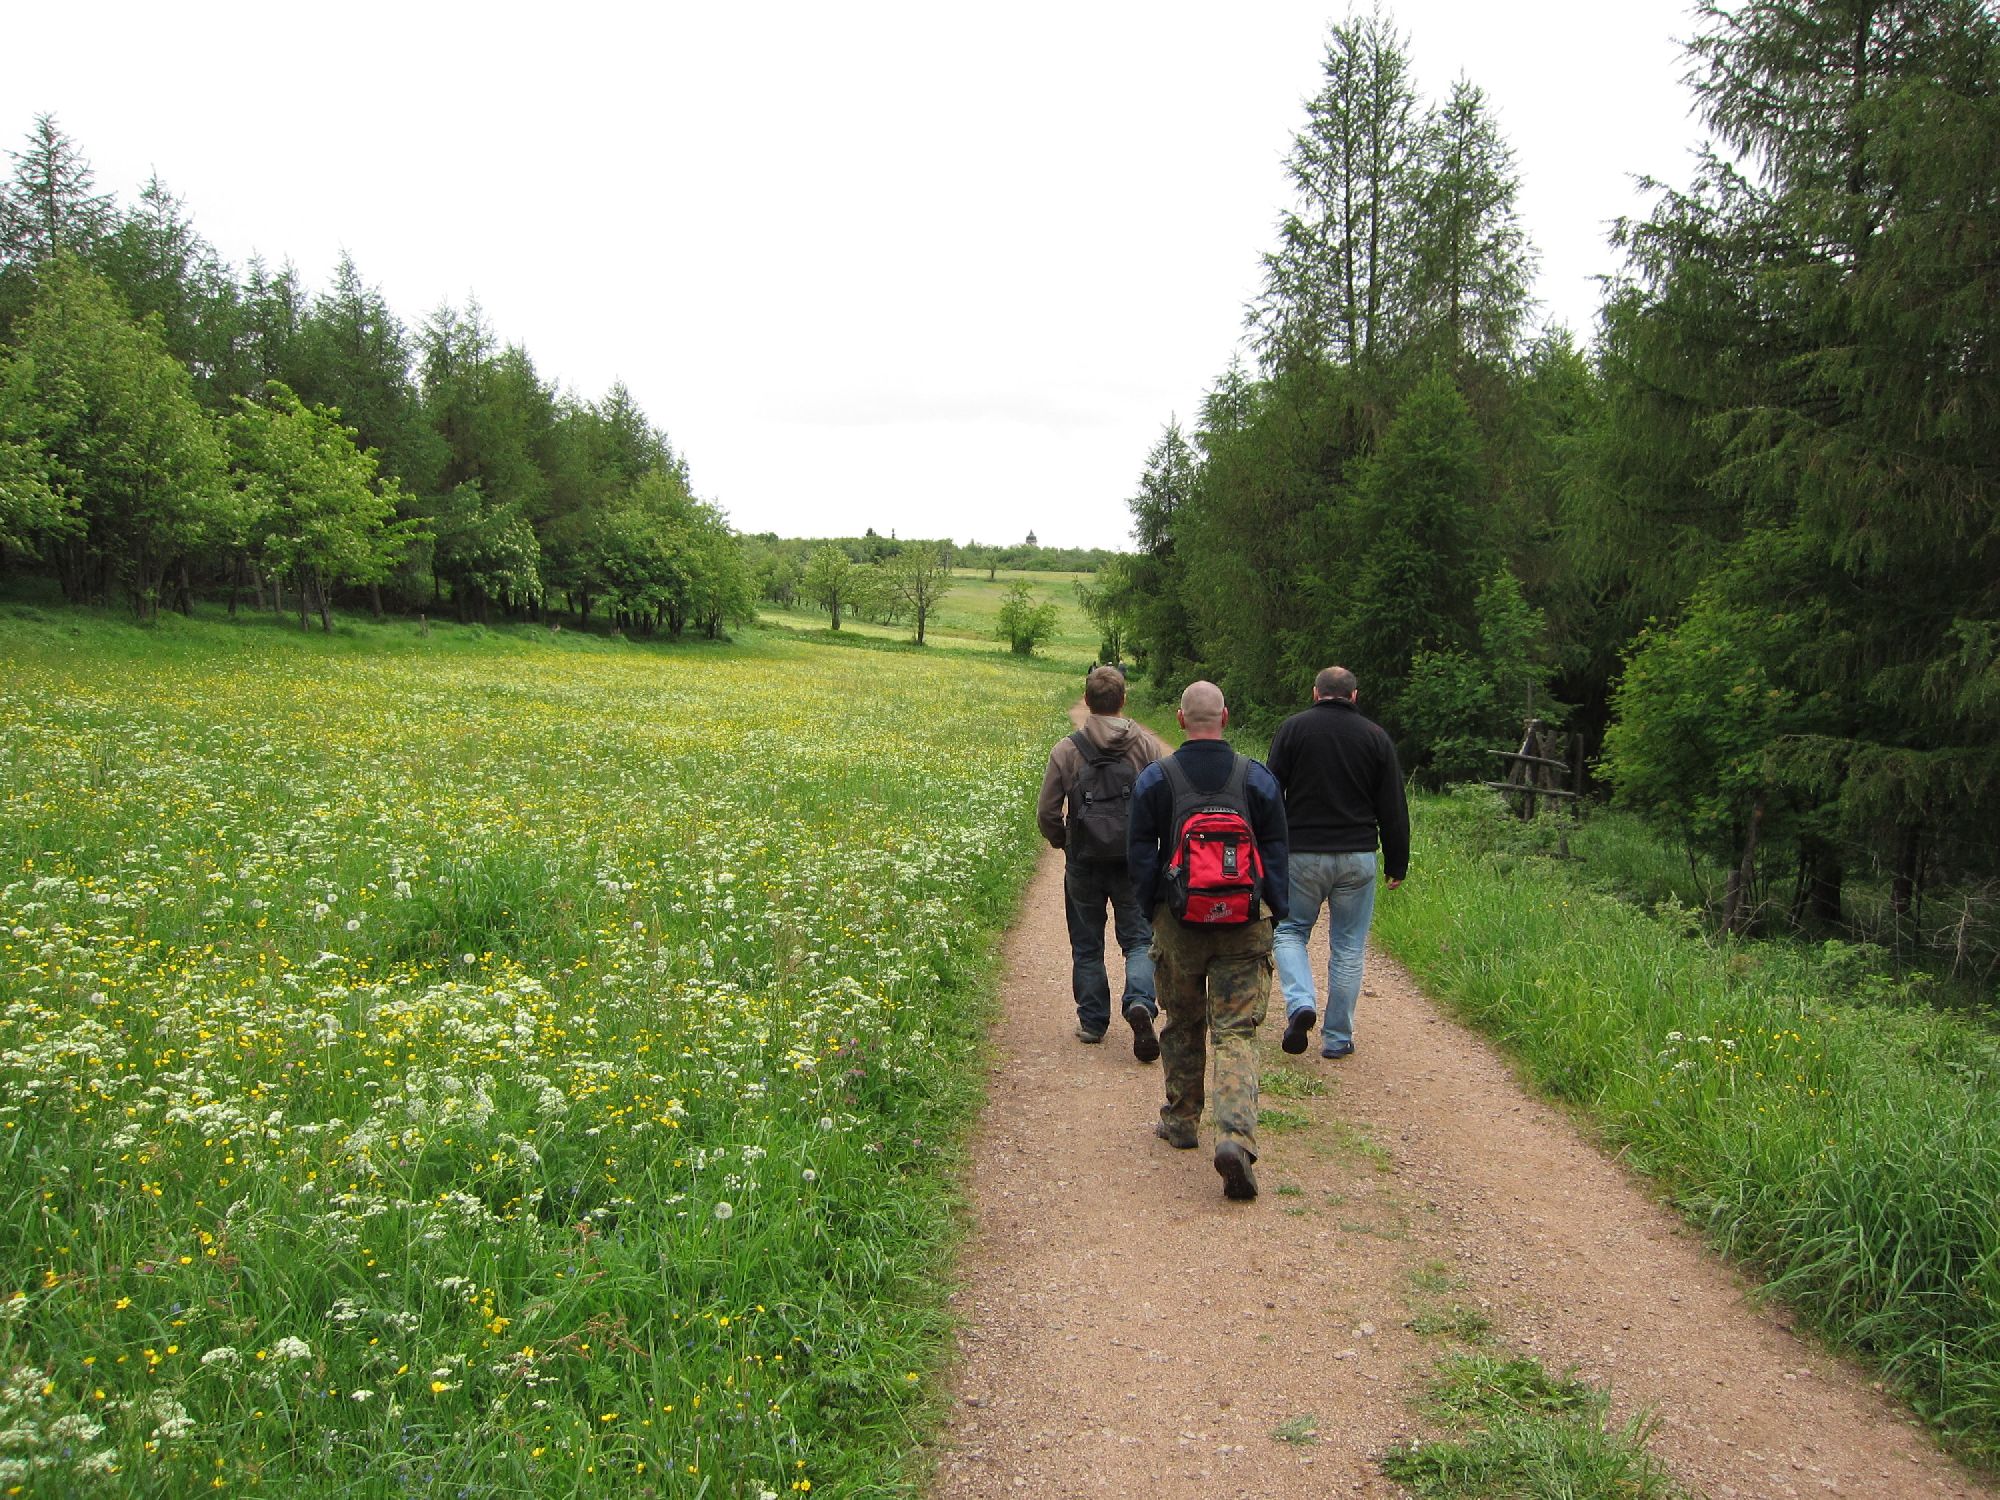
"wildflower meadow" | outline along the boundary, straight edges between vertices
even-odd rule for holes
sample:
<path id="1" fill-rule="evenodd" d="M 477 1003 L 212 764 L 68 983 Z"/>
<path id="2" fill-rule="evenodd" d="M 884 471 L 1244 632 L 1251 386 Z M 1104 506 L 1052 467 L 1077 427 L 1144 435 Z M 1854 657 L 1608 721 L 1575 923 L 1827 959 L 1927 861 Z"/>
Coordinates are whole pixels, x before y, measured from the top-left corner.
<path id="1" fill-rule="evenodd" d="M 954 1227 L 954 1132 L 972 1108 L 989 948 L 1033 856 L 1032 791 L 1071 681 L 1005 661 L 781 643 L 679 649 L 363 625 L 319 643 L 263 625 L 52 623 L 23 610 L 0 633 L 0 1466 L 0 1495 L 184 1496 L 192 1493 L 773 1496 L 905 1493 L 943 1328 L 940 1267 Z"/>

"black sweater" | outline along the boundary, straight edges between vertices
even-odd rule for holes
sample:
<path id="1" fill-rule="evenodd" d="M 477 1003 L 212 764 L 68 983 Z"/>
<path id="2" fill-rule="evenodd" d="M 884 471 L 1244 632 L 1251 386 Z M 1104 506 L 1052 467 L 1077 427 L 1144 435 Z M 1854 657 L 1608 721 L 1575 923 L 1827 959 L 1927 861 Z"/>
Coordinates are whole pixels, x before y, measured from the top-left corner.
<path id="1" fill-rule="evenodd" d="M 1267 764 L 1283 788 L 1291 848 L 1295 852 L 1344 853 L 1374 852 L 1379 838 L 1385 877 L 1401 881 L 1408 873 L 1410 833 L 1407 804 L 1394 745 L 1384 730 L 1360 714 L 1351 700 L 1325 699 L 1282 723 L 1272 741 Z"/>

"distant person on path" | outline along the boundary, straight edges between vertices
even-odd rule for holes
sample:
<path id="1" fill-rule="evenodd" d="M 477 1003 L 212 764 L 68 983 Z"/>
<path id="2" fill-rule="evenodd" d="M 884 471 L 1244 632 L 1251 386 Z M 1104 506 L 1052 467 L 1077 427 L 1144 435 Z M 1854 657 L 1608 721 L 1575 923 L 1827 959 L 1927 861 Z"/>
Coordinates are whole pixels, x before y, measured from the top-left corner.
<path id="1" fill-rule="evenodd" d="M 1152 914 L 1157 985 L 1166 1023 L 1160 1037 L 1166 1097 L 1154 1133 L 1178 1149 L 1194 1149 L 1204 1102 L 1207 1039 L 1215 1042 L 1213 1105 L 1218 1138 L 1213 1161 L 1230 1199 L 1254 1199 L 1258 1084 L 1252 1039 L 1268 1008 L 1272 968 L 1272 920 L 1288 909 L 1286 816 L 1279 784 L 1263 765 L 1237 754 L 1222 737 L 1229 717 L 1221 690 L 1212 683 L 1198 680 L 1185 690 L 1177 716 L 1187 739 L 1175 753 L 1142 773 L 1134 792 L 1129 863 L 1142 907 Z"/>
<path id="2" fill-rule="evenodd" d="M 1366 940 L 1374 908 L 1378 867 L 1389 890 L 1397 888 L 1407 876 L 1410 848 L 1409 814 L 1395 749 L 1387 733 L 1357 711 L 1358 679 L 1345 667 L 1331 666 L 1316 674 L 1312 707 L 1285 720 L 1272 739 L 1268 766 L 1282 786 L 1291 838 L 1290 907 L 1275 928 L 1275 956 L 1288 1016 L 1280 1047 L 1288 1054 L 1302 1053 L 1318 1015 L 1307 943 L 1322 904 L 1329 913 L 1329 961 L 1321 1056 L 1333 1060 L 1353 1054 L 1354 1012 L 1362 981 Z"/>
<path id="3" fill-rule="evenodd" d="M 1058 742 L 1050 754 L 1037 805 L 1038 827 L 1050 844 L 1065 852 L 1065 909 L 1072 956 L 1072 989 L 1077 1011 L 1077 1040 L 1101 1043 L 1110 1021 L 1109 980 L 1104 957 L 1106 904 L 1110 906 L 1116 938 L 1126 960 L 1120 1011 L 1132 1028 L 1134 1056 L 1144 1064 L 1160 1057 L 1150 928 L 1127 867 L 1126 846 L 1132 789 L 1141 771 L 1168 753 L 1167 745 L 1147 728 L 1122 715 L 1126 694 L 1125 677 L 1112 666 L 1097 666 L 1085 679 L 1084 700 L 1090 715 L 1075 733 Z"/>

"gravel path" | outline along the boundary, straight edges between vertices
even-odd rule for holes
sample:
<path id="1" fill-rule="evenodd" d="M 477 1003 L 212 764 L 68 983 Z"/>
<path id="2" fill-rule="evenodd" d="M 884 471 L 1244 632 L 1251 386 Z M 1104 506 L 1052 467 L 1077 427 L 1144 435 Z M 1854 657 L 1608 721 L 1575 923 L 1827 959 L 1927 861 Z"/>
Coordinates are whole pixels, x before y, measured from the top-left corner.
<path id="1" fill-rule="evenodd" d="M 1791 1332 L 1784 1314 L 1747 1301 L 1743 1282 L 1555 1110 L 1529 1096 L 1485 1041 L 1445 1017 L 1394 964 L 1372 952 L 1353 1056 L 1336 1064 L 1278 1052 L 1279 997 L 1259 1037 L 1265 1080 L 1258 1201 L 1225 1202 L 1204 1126 L 1201 1151 L 1176 1152 L 1152 1136 L 1161 1071 L 1133 1060 L 1121 1021 L 1101 1047 L 1074 1042 L 1058 854 L 1046 854 L 1008 943 L 1003 1012 L 994 1029 L 988 1106 L 973 1147 L 974 1232 L 964 1254 L 956 1407 L 938 1451 L 933 1492 L 941 1500 L 993 1496 L 1395 1496 L 1376 1464 L 1390 1443 L 1424 1433 L 1411 1401 L 1447 1344 L 1408 1327 L 1416 1316 L 1462 1306 L 1484 1315 L 1496 1343 L 1611 1387 L 1617 1417 L 1649 1409 L 1659 1421 L 1652 1448 L 1684 1485 L 1712 1498 L 1989 1496 L 1859 1370 Z M 1278 1441 L 1286 1423 L 1317 1429 L 1315 1441 Z"/>

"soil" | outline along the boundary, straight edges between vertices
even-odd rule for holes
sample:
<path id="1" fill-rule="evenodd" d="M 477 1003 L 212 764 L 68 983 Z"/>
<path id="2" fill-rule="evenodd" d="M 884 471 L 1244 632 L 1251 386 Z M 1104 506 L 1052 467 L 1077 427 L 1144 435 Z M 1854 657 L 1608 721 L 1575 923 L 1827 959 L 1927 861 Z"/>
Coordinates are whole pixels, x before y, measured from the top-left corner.
<path id="1" fill-rule="evenodd" d="M 1378 1462 L 1393 1443 L 1437 1434 L 1418 1409 L 1426 1379 L 1452 1342 L 1416 1330 L 1460 1308 L 1487 1321 L 1486 1344 L 1609 1388 L 1614 1421 L 1651 1414 L 1653 1454 L 1693 1493 L 1718 1498 L 1972 1496 L 2000 1494 L 1940 1453 L 1927 1432 L 1860 1369 L 1800 1334 L 1637 1180 L 1588 1142 L 1567 1116 L 1527 1093 L 1492 1046 L 1442 1013 L 1395 964 L 1371 950 L 1351 1058 L 1282 1055 L 1279 996 L 1258 1036 L 1264 1100 L 1255 1202 L 1225 1201 L 1205 1121 L 1201 1149 L 1177 1152 L 1151 1134 L 1161 1095 L 1160 1066 L 1137 1063 L 1121 1020 L 1099 1046 L 1075 1041 L 1058 854 L 1046 855 L 1006 947 L 1006 978 L 970 1186 L 976 1217 L 954 1303 L 961 1322 L 952 1416 L 938 1448 L 932 1491 L 941 1500 L 994 1496 L 1398 1496 Z"/>

